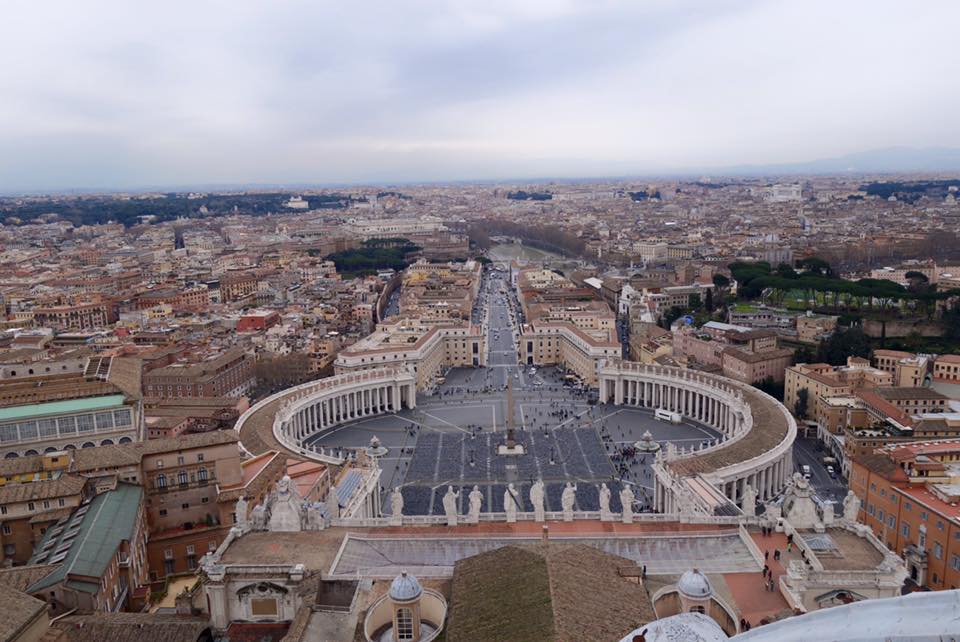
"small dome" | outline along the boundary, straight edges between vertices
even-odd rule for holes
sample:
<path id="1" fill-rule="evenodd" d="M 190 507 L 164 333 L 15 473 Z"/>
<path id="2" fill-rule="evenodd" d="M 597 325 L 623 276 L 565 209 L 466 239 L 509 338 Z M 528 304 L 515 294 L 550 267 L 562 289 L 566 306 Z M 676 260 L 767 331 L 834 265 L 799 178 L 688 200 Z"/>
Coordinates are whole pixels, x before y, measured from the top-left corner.
<path id="1" fill-rule="evenodd" d="M 710 598 L 713 594 L 713 588 L 708 578 L 697 569 L 693 569 L 684 573 L 677 584 L 677 588 L 679 592 L 689 598 L 698 599 Z"/>
<path id="2" fill-rule="evenodd" d="M 422 589 L 417 579 L 404 571 L 394 579 L 390 587 L 389 596 L 393 601 L 409 601 L 417 598 L 422 594 Z"/>

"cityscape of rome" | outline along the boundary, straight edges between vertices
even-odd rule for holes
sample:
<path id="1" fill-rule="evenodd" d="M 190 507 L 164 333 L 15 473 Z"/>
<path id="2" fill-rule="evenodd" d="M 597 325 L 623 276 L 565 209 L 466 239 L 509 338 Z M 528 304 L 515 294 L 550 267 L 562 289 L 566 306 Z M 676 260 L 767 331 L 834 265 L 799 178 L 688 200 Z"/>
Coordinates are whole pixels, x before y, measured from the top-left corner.
<path id="1" fill-rule="evenodd" d="M 136 9 L 98 0 L 86 8 L 61 3 L 62 21 L 45 32 L 39 8 L 17 5 L 0 84 L 14 89 L 0 119 L 0 642 L 590 642 L 943 641 L 960 639 L 960 136 L 955 123 L 957 51 L 948 34 L 959 8 L 935 0 L 922 10 L 896 4 L 690 3 L 473 2 L 377 3 L 374 10 L 294 2 L 271 8 L 240 1 L 231 16 L 200 2 L 189 26 L 174 6 Z M 719 38 L 718 68 L 743 73 L 736 86 L 701 75 L 717 102 L 703 105 L 670 79 L 698 75 Z M 889 93 L 889 70 L 923 64 L 910 98 Z M 797 110 L 783 110 L 782 66 L 789 58 Z M 866 32 L 904 37 L 903 46 L 887 47 Z M 868 5 L 876 13 L 851 34 L 845 31 Z M 807 54 L 814 24 L 822 57 Z"/>

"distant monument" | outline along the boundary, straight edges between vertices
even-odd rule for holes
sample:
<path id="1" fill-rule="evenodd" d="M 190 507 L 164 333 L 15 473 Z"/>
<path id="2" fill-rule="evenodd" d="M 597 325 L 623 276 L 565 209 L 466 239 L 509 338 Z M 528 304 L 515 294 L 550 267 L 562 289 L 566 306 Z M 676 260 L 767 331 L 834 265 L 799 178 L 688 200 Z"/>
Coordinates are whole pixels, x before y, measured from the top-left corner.
<path id="1" fill-rule="evenodd" d="M 289 476 L 285 475 L 277 484 L 276 488 L 269 501 L 270 517 L 268 527 L 270 531 L 279 532 L 293 532 L 302 530 L 302 501 Z"/>
<path id="2" fill-rule="evenodd" d="M 507 415 L 506 419 L 507 431 L 507 437 L 506 442 L 498 447 L 498 454 L 505 456 L 517 456 L 525 454 L 524 447 L 520 444 L 516 443 L 514 423 L 514 412 L 515 408 L 513 394 L 512 380 L 508 375 L 507 388 Z"/>
<path id="3" fill-rule="evenodd" d="M 399 487 L 396 485 L 390 495 L 391 509 L 391 516 L 389 522 L 391 526 L 398 526 L 402 525 L 403 515 L 404 499 Z"/>
<path id="4" fill-rule="evenodd" d="M 561 497 L 561 502 L 563 513 L 563 521 L 568 522 L 573 522 L 573 514 L 576 497 L 576 486 L 570 482 L 567 482 Z"/>
<path id="5" fill-rule="evenodd" d="M 750 484 L 746 484 L 743 491 L 742 502 L 742 511 L 744 515 L 752 517 L 756 515 L 756 503 L 757 493 Z"/>
<path id="6" fill-rule="evenodd" d="M 849 490 L 843 501 L 843 520 L 848 523 L 855 524 L 857 521 L 861 505 L 861 501 L 857 495 L 851 490 Z"/>

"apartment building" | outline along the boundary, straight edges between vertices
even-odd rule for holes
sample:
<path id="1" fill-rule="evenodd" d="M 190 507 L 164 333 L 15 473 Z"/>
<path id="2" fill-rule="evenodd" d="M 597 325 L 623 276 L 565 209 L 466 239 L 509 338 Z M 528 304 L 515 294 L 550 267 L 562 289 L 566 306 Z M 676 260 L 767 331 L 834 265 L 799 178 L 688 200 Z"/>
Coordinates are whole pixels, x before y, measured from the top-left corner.
<path id="1" fill-rule="evenodd" d="M 883 541 L 906 560 L 910 578 L 916 585 L 935 590 L 960 589 L 960 486 L 955 482 L 960 462 L 960 438 L 891 445 L 854 460 L 849 485 L 861 500 L 860 521 L 868 526 Z"/>
<path id="2" fill-rule="evenodd" d="M 22 565 L 26 563 L 32 555 L 35 546 L 48 528 L 74 507 L 79 506 L 85 495 L 87 479 L 79 475 L 66 473 L 52 468 L 49 475 L 0 476 L 3 483 L 0 487 L 0 545 L 2 552 L 0 559 L 4 564 Z"/>
<path id="3" fill-rule="evenodd" d="M 808 399 L 807 416 L 814 416 L 820 399 L 848 395 L 854 390 L 867 387 L 893 386 L 893 377 L 891 373 L 872 367 L 866 360 L 850 356 L 846 365 L 834 367 L 828 364 L 798 364 L 786 369 L 785 378 L 784 405 L 792 412 L 796 406 L 799 392 L 802 388 L 807 391 Z"/>
<path id="4" fill-rule="evenodd" d="M 147 584 L 147 563 L 146 550 L 147 528 L 145 520 L 143 488 L 132 484 L 118 483 L 115 489 L 96 495 L 63 517 L 45 533 L 29 563 L 50 570 L 27 588 L 26 592 L 49 603 L 52 616 L 75 610 L 113 612 L 129 609 L 134 594 Z"/>
<path id="5" fill-rule="evenodd" d="M 559 365 L 576 373 L 587 385 L 596 386 L 598 369 L 605 360 L 621 356 L 622 351 L 621 346 L 617 339 L 615 330 L 583 329 L 571 323 L 547 323 L 536 321 L 523 325 L 520 340 L 520 361 L 528 365 Z"/>
<path id="6" fill-rule="evenodd" d="M 254 370 L 255 358 L 240 348 L 233 348 L 204 361 L 196 362 L 178 362 L 143 373 L 143 389 L 146 397 L 176 398 L 185 397 L 242 397 L 256 382 Z"/>
<path id="7" fill-rule="evenodd" d="M 95 301 L 72 304 L 35 307 L 32 312 L 34 326 L 58 329 L 89 330 L 108 327 L 117 321 L 118 317 L 116 305 L 112 299 L 104 299 Z"/>

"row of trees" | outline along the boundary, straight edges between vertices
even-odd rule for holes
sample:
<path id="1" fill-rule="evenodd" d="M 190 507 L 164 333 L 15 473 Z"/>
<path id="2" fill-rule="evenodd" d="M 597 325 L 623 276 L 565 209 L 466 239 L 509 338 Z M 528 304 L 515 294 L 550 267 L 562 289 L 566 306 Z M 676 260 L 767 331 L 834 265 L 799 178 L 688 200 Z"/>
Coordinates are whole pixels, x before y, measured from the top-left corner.
<path id="1" fill-rule="evenodd" d="M 400 271 L 408 267 L 413 260 L 413 255 L 420 251 L 420 247 L 403 238 L 395 239 L 371 239 L 363 243 L 359 248 L 338 252 L 329 255 L 325 258 L 335 263 L 338 273 L 349 276 L 360 276 L 375 273 L 382 270 L 389 269 Z"/>
<path id="2" fill-rule="evenodd" d="M 582 239 L 553 225 L 529 225 L 501 219 L 488 219 L 471 224 L 467 230 L 471 242 L 481 249 L 487 249 L 492 245 L 491 236 L 506 236 L 520 238 L 524 243 L 534 247 L 567 255 L 580 256 L 584 251 L 585 243 Z"/>
<path id="3" fill-rule="evenodd" d="M 924 311 L 928 317 L 932 317 L 938 302 L 960 295 L 960 290 L 937 291 L 935 287 L 928 284 L 924 275 L 918 272 L 909 273 L 908 278 L 912 277 L 908 288 L 889 280 L 866 278 L 855 281 L 844 280 L 835 275 L 829 264 L 819 258 L 811 257 L 798 262 L 796 266 L 800 271 L 784 263 L 773 270 L 768 262 L 745 263 L 737 262 L 730 264 L 729 269 L 739 285 L 739 297 L 750 300 L 765 297 L 775 305 L 781 305 L 789 292 L 801 292 L 805 302 L 813 300 L 825 306 L 840 309 L 871 309 L 887 310 L 906 304 L 915 309 Z"/>
<path id="4" fill-rule="evenodd" d="M 210 194 L 201 199 L 189 198 L 186 194 L 170 193 L 162 197 L 119 200 L 108 197 L 89 197 L 51 201 L 0 201 L 0 222 L 30 222 L 52 214 L 77 226 L 116 222 L 128 227 L 141 223 L 141 217 L 153 216 L 158 223 L 183 218 L 216 217 L 234 213 L 249 214 L 265 214 L 290 211 L 283 206 L 290 197 L 290 193 L 273 193 L 239 194 Z M 314 209 L 338 209 L 348 207 L 352 201 L 365 199 L 335 193 L 306 196 L 310 207 Z M 206 207 L 206 213 L 200 214 L 200 206 Z"/>

